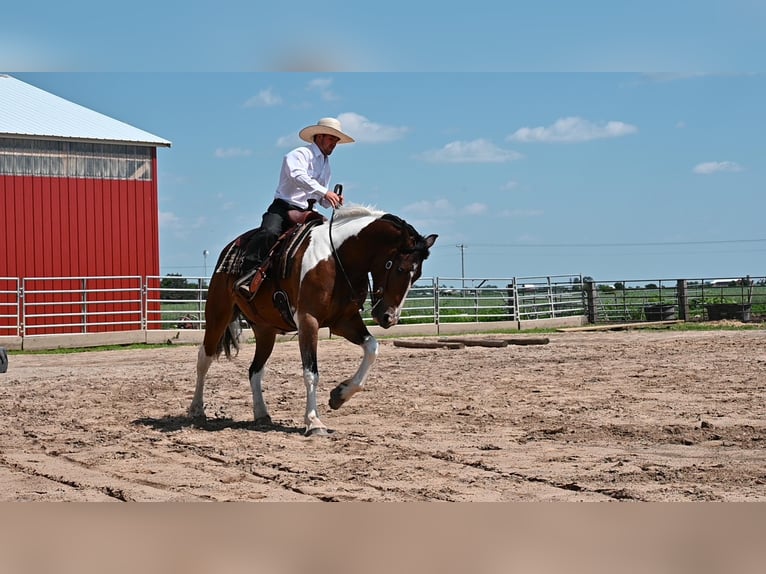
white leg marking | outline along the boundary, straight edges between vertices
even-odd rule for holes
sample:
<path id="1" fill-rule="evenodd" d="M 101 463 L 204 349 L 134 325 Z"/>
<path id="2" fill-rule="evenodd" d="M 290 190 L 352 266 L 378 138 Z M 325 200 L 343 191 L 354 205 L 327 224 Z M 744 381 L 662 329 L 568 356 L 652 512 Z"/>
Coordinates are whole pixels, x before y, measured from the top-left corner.
<path id="1" fill-rule="evenodd" d="M 262 369 L 254 373 L 250 379 L 250 383 L 253 402 L 253 410 L 254 420 L 257 421 L 270 417 L 263 397 L 262 388 L 262 383 L 266 370 L 265 364 Z"/>
<path id="2" fill-rule="evenodd" d="M 305 421 L 307 431 L 318 428 L 326 428 L 319 418 L 317 411 L 317 403 L 316 394 L 319 381 L 319 376 L 308 369 L 304 369 L 303 373 L 307 396 L 306 404 Z"/>
<path id="3" fill-rule="evenodd" d="M 348 384 L 343 387 L 341 391 L 341 396 L 344 402 L 350 399 L 356 393 L 362 389 L 370 370 L 378 356 L 379 344 L 375 337 L 371 335 L 365 338 L 361 346 L 363 350 L 364 354 L 362 361 L 356 372 L 347 382 Z"/>
<path id="4" fill-rule="evenodd" d="M 205 415 L 204 411 L 203 394 L 205 377 L 215 356 L 207 356 L 204 350 L 204 346 L 200 345 L 198 352 L 197 369 L 197 378 L 194 396 L 188 412 L 189 416 L 196 417 Z"/>

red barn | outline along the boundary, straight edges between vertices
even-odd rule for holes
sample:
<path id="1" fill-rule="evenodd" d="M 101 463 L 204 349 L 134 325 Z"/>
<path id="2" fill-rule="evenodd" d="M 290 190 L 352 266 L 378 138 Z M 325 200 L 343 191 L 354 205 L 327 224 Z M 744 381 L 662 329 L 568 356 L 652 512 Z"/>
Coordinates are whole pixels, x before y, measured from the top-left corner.
<path id="1" fill-rule="evenodd" d="M 171 142 L 42 90 L 7 75 L 0 75 L 0 335 L 16 334 L 2 331 L 16 324 L 11 311 L 14 299 L 12 282 L 20 286 L 17 303 L 23 334 L 74 333 L 140 329 L 145 301 L 136 306 L 147 277 L 159 276 L 159 251 L 157 147 L 169 147 Z"/>

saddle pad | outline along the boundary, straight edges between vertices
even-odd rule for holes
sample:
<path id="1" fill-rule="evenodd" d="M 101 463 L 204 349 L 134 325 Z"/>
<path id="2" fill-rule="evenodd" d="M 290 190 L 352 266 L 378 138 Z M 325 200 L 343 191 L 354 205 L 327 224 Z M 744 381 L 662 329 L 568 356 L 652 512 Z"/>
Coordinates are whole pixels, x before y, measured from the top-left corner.
<path id="1" fill-rule="evenodd" d="M 231 274 L 239 276 L 244 258 L 245 253 L 243 248 L 236 241 L 231 244 L 221 260 L 221 262 L 215 272 L 218 273 L 222 273 Z"/>
<path id="2" fill-rule="evenodd" d="M 238 276 L 240 275 L 245 253 L 245 247 L 252 236 L 259 228 L 252 228 L 235 239 L 229 246 L 225 253 L 221 258 L 220 263 L 214 273 L 223 273 L 232 274 Z"/>

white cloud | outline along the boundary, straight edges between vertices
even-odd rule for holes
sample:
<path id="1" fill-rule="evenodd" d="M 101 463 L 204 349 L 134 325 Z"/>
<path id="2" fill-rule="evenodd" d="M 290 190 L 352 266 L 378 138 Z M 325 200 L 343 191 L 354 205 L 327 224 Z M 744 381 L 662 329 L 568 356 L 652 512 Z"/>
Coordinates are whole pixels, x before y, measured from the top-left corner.
<path id="1" fill-rule="evenodd" d="M 697 174 L 707 175 L 719 172 L 739 172 L 743 170 L 741 166 L 735 162 L 729 161 L 722 161 L 718 162 L 705 162 L 697 164 L 692 171 Z"/>
<path id="2" fill-rule="evenodd" d="M 506 191 L 514 189 L 518 187 L 518 182 L 514 180 L 510 180 L 502 185 L 501 185 L 500 189 L 504 191 Z"/>
<path id="3" fill-rule="evenodd" d="M 200 229 L 206 227 L 208 224 L 208 220 L 206 216 L 199 216 L 193 220 L 189 224 L 189 228 L 194 229 Z"/>
<path id="4" fill-rule="evenodd" d="M 523 127 L 507 137 L 507 141 L 530 142 L 561 142 L 566 143 L 581 142 L 607 138 L 620 137 L 634 133 L 638 131 L 638 127 L 619 121 L 613 121 L 597 123 L 578 117 L 559 118 L 555 123 L 547 127 Z"/>
<path id="5" fill-rule="evenodd" d="M 353 112 L 345 112 L 337 116 L 338 121 L 340 121 L 343 131 L 352 137 L 359 143 L 385 143 L 401 139 L 410 129 L 404 126 L 388 126 L 372 122 L 366 117 Z M 277 147 L 296 147 L 305 143 L 296 134 L 279 137 L 276 143 Z"/>
<path id="6" fill-rule="evenodd" d="M 403 208 L 403 211 L 416 214 L 429 214 L 435 216 L 447 216 L 452 215 L 455 211 L 448 199 L 441 199 L 434 202 L 424 200 L 408 205 Z"/>
<path id="7" fill-rule="evenodd" d="M 282 103 L 282 99 L 278 94 L 274 93 L 270 86 L 269 88 L 262 90 L 256 95 L 247 100 L 244 105 L 246 107 L 269 107 L 278 105 Z"/>
<path id="8" fill-rule="evenodd" d="M 329 88 L 332 83 L 332 78 L 315 78 L 308 83 L 308 88 L 314 90 L 314 89 L 319 90 L 329 89 Z"/>
<path id="9" fill-rule="evenodd" d="M 456 141 L 446 144 L 442 149 L 425 151 L 417 157 L 425 161 L 437 163 L 502 163 L 517 160 L 524 157 L 517 152 L 501 148 L 485 139 L 479 139 L 471 141 Z"/>
<path id="10" fill-rule="evenodd" d="M 372 122 L 364 116 L 351 112 L 347 112 L 339 115 L 337 119 L 340 121 L 343 131 L 353 137 L 357 142 L 364 143 L 383 143 L 398 140 L 404 137 L 410 128 L 403 126 L 389 126 Z"/>
<path id="11" fill-rule="evenodd" d="M 539 209 L 507 209 L 500 211 L 498 215 L 505 218 L 526 218 L 542 216 L 544 212 Z"/>
<path id="12" fill-rule="evenodd" d="M 642 76 L 650 82 L 659 83 L 671 82 L 675 81 L 702 78 L 711 75 L 707 73 L 691 72 L 658 72 L 654 73 L 647 73 Z"/>
<path id="13" fill-rule="evenodd" d="M 297 147 L 306 143 L 298 137 L 297 133 L 295 134 L 291 134 L 286 136 L 282 136 L 277 139 L 276 146 L 282 148 L 290 147 L 291 148 Z"/>
<path id="14" fill-rule="evenodd" d="M 215 157 L 225 159 L 225 158 L 244 157 L 250 156 L 253 153 L 250 149 L 234 147 L 230 148 L 217 148 L 214 153 Z"/>
<path id="15" fill-rule="evenodd" d="M 484 213 L 488 210 L 488 206 L 486 204 L 478 203 L 473 203 L 464 207 L 463 210 L 466 214 L 471 215 L 478 215 Z"/>
<path id="16" fill-rule="evenodd" d="M 180 219 L 172 212 L 164 212 L 160 211 L 158 216 L 160 228 L 161 227 L 168 229 L 178 229 L 181 225 Z"/>
<path id="17" fill-rule="evenodd" d="M 426 216 L 430 217 L 432 221 L 442 221 L 447 218 L 451 218 L 460 214 L 467 215 L 479 215 L 487 213 L 490 208 L 485 204 L 477 202 L 466 205 L 461 208 L 456 208 L 448 199 L 441 199 L 434 201 L 424 200 L 404 206 L 403 212 L 416 216 Z"/>
<path id="18" fill-rule="evenodd" d="M 328 78 L 317 78 L 309 82 L 308 87 L 309 91 L 317 91 L 322 99 L 326 101 L 330 101 L 338 99 L 337 95 L 330 89 L 332 84 L 332 79 Z"/>

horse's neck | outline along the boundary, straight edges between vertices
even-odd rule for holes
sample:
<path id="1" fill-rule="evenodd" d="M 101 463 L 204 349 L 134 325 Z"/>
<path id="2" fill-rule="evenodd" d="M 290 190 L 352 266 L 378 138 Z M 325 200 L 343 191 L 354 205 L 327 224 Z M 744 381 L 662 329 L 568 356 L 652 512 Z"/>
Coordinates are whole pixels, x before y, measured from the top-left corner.
<path id="1" fill-rule="evenodd" d="M 333 251 L 339 251 L 345 243 L 359 236 L 363 229 L 376 220 L 378 216 L 370 215 L 365 215 L 353 218 L 347 217 L 336 221 L 330 220 L 312 230 L 311 241 L 304 255 L 301 267 L 303 274 L 320 262 L 333 257 Z"/>

